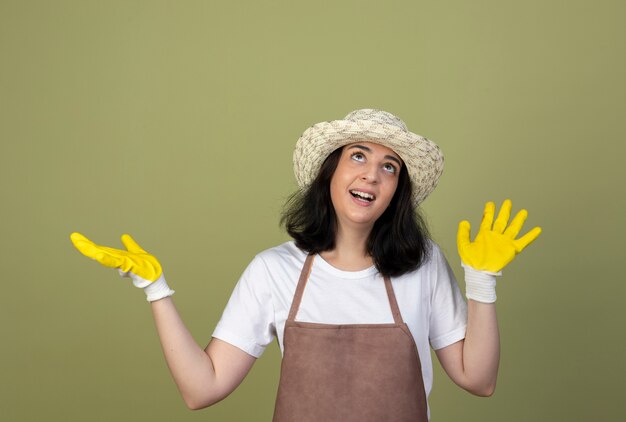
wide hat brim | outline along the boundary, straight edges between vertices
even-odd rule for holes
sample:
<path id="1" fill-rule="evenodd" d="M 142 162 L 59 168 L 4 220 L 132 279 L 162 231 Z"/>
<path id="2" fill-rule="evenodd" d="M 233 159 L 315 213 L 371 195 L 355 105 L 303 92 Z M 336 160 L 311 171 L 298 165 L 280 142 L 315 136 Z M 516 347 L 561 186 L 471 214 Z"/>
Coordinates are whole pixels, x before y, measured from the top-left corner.
<path id="1" fill-rule="evenodd" d="M 408 171 L 412 186 L 412 198 L 415 206 L 419 205 L 435 188 L 443 171 L 444 159 L 440 148 L 432 141 L 422 136 L 418 135 L 392 124 L 383 124 L 370 120 L 336 120 L 318 123 L 307 129 L 297 141 L 293 156 L 294 166 L 294 171 L 298 185 L 303 190 L 307 189 L 316 177 L 324 160 L 336 149 L 358 141 L 378 143 L 391 149 L 401 157 Z"/>

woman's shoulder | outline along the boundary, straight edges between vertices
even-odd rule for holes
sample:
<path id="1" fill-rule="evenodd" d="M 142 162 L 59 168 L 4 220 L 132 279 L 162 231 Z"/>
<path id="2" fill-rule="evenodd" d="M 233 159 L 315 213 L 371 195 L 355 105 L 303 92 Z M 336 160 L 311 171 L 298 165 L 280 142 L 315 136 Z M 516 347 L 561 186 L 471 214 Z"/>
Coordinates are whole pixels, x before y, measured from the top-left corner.
<path id="1" fill-rule="evenodd" d="M 253 283 L 257 286 L 262 284 L 262 280 L 270 281 L 280 277 L 281 274 L 290 274 L 295 271 L 299 271 L 303 264 L 306 257 L 306 253 L 297 248 L 292 240 L 284 243 L 264 250 L 256 254 L 249 263 L 243 273 L 242 280 Z"/>
<path id="2" fill-rule="evenodd" d="M 419 267 L 409 273 L 410 274 L 423 273 L 429 273 L 435 270 L 446 262 L 445 256 L 440 246 L 432 239 L 428 239 L 425 245 L 425 258 Z"/>
<path id="3" fill-rule="evenodd" d="M 428 255 L 430 258 L 442 256 L 443 254 L 440 247 L 434 240 L 430 239 L 428 239 L 427 244 L 427 251 L 429 255 Z"/>
<path id="4" fill-rule="evenodd" d="M 263 262 L 267 267 L 274 268 L 278 266 L 288 266 L 297 265 L 301 266 L 305 259 L 306 259 L 307 253 L 298 248 L 293 240 L 292 240 L 267 249 L 260 252 L 255 256 L 254 260 Z"/>

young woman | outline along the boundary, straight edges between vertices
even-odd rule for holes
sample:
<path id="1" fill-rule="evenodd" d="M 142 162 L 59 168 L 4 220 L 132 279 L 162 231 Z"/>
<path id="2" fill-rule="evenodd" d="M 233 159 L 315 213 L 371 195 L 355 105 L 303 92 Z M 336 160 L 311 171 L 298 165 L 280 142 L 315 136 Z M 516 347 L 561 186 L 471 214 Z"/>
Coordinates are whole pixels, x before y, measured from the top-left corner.
<path id="1" fill-rule="evenodd" d="M 505 200 L 494 222 L 495 204 L 487 202 L 478 236 L 471 242 L 469 222 L 460 222 L 457 241 L 465 273 L 467 304 L 462 297 L 453 274 L 436 244 L 431 241 L 416 208 L 432 192 L 443 169 L 443 156 L 434 142 L 410 132 L 399 118 L 385 111 L 365 109 L 352 112 L 342 120 L 319 123 L 307 129 L 298 141 L 294 154 L 294 169 L 301 191 L 293 195 L 286 207 L 282 220 L 294 240 L 257 254 L 241 277 L 205 350 L 200 348 L 186 329 L 175 308 L 159 262 L 127 235 L 121 236 L 127 251 L 98 246 L 77 232 L 70 237 L 81 253 L 132 278 L 134 285 L 145 290 L 151 305 L 167 363 L 186 404 L 193 409 L 204 408 L 228 396 L 241 382 L 267 345 L 277 338 L 283 357 L 274 421 L 428 421 L 427 398 L 432 385 L 432 367 L 429 348 L 433 348 L 444 370 L 456 384 L 475 394 L 489 397 L 495 388 L 499 360 L 499 338 L 495 307 L 495 275 L 541 233 L 538 227 L 516 240 L 528 213 L 522 209 L 509 224 L 511 201 Z"/>

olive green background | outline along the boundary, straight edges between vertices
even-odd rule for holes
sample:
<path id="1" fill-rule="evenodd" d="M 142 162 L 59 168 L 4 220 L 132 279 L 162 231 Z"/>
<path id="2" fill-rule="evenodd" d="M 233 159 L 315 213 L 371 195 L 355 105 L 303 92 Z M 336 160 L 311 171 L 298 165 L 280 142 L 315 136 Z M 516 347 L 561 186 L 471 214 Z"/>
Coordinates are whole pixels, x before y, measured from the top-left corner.
<path id="1" fill-rule="evenodd" d="M 277 223 L 283 202 L 295 188 L 290 157 L 297 137 L 312 123 L 340 118 L 355 108 L 371 107 L 389 110 L 404 119 L 411 130 L 437 141 L 446 155 L 446 167 L 437 189 L 422 206 L 436 241 L 441 245 L 459 279 L 463 280 L 455 245 L 457 222 L 466 217 L 477 228 L 485 201 L 513 198 L 514 212 L 525 206 L 530 213 L 525 230 L 540 224 L 544 234 L 506 269 L 497 289 L 503 355 L 497 391 L 489 400 L 472 396 L 452 384 L 437 364 L 431 403 L 433 421 L 619 421 L 624 417 L 625 337 L 623 262 L 625 199 L 624 143 L 626 6 L 621 1 L 232 1 L 0 1 L 0 164 L 2 289 L 0 295 L 0 420 L 5 421 L 112 421 L 271 420 L 280 362 L 278 347 L 272 344 L 239 388 L 223 402 L 200 412 L 187 411 L 167 370 L 144 295 L 115 273 L 79 255 L 68 240 L 71 231 L 79 231 L 101 244 L 120 247 L 119 236 L 127 231 L 161 260 L 179 310 L 197 341 L 204 347 L 241 272 L 256 253 L 288 239 Z"/>

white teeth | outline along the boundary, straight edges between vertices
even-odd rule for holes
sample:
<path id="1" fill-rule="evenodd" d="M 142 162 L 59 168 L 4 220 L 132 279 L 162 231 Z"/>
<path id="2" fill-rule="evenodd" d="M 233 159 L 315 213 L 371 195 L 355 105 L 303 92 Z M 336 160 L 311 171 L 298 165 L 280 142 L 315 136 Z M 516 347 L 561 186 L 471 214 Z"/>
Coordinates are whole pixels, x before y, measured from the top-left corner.
<path id="1" fill-rule="evenodd" d="M 374 195 L 368 193 L 355 190 L 351 190 L 350 192 L 354 195 L 358 196 L 364 199 L 371 200 L 375 199 L 374 198 Z"/>

